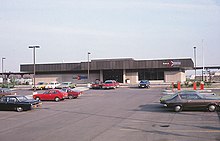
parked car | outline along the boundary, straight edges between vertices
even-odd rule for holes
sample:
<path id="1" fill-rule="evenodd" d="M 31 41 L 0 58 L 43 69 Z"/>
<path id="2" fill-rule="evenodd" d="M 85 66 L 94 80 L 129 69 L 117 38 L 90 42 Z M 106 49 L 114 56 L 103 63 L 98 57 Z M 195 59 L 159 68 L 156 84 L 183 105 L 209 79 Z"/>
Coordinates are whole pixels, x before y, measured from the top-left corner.
<path id="1" fill-rule="evenodd" d="M 94 81 L 96 82 L 92 82 L 91 87 L 93 89 L 98 89 L 102 88 L 102 82 L 101 81 L 97 79 L 97 80 Z"/>
<path id="2" fill-rule="evenodd" d="M 115 80 L 113 80 L 116 86 L 116 88 L 119 88 L 120 86 L 119 82 L 118 82 Z"/>
<path id="3" fill-rule="evenodd" d="M 60 83 L 56 81 L 54 81 L 50 82 L 49 84 L 47 84 L 45 88 L 48 89 L 55 89 L 58 85 L 59 87 Z"/>
<path id="4" fill-rule="evenodd" d="M 37 100 L 43 100 L 41 101 L 46 100 L 53 100 L 57 102 L 61 100 L 63 100 L 67 98 L 68 98 L 68 93 L 65 92 L 61 90 L 55 89 L 50 89 L 52 90 L 47 90 L 43 93 L 38 93 L 33 95 L 33 98 Z"/>
<path id="5" fill-rule="evenodd" d="M 183 91 L 173 94 L 164 96 L 160 98 L 160 103 L 165 105 L 166 107 L 170 107 L 174 109 L 174 111 L 179 112 L 185 109 L 190 108 L 188 109 L 197 108 L 204 108 L 211 112 L 213 112 L 217 110 L 219 108 L 220 104 L 220 98 L 219 96 L 211 95 L 207 96 L 203 95 L 196 91 Z"/>
<path id="6" fill-rule="evenodd" d="M 68 98 L 71 99 L 75 99 L 82 95 L 82 91 L 77 90 L 69 88 L 64 88 L 61 90 L 68 93 Z"/>
<path id="7" fill-rule="evenodd" d="M 115 80 L 107 80 L 102 84 L 102 88 L 105 89 L 114 89 L 118 86 L 117 85 Z"/>
<path id="8" fill-rule="evenodd" d="M 16 92 L 13 91 L 7 88 L 0 88 L 0 98 L 6 95 L 16 95 Z"/>
<path id="9" fill-rule="evenodd" d="M 35 86 L 37 90 L 41 90 L 46 89 L 46 87 L 47 83 L 43 82 L 38 82 Z M 34 89 L 34 85 L 32 88 Z"/>
<path id="10" fill-rule="evenodd" d="M 71 82 L 62 82 L 61 84 L 54 88 L 60 89 L 65 88 L 75 88 L 76 86 L 76 84 L 74 84 Z"/>
<path id="11" fill-rule="evenodd" d="M 138 87 L 141 88 L 150 88 L 150 82 L 147 80 L 141 80 L 139 83 Z"/>
<path id="12" fill-rule="evenodd" d="M 32 99 L 28 99 L 24 96 L 12 95 L 8 95 L 10 96 L 3 96 L 0 100 L 0 110 L 14 110 L 18 112 L 30 110 L 34 108 L 39 107 L 41 104 L 41 102 L 37 100 Z"/>

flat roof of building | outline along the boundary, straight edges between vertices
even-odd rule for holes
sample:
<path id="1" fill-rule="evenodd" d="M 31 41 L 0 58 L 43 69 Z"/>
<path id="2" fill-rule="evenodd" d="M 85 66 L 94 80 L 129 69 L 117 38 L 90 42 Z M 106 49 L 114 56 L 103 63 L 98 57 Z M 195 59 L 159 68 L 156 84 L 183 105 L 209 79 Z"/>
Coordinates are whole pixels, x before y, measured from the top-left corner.
<path id="1" fill-rule="evenodd" d="M 115 59 L 103 59 L 91 60 L 89 63 L 89 69 L 92 70 L 102 70 L 123 69 L 131 70 L 144 69 L 168 69 L 179 68 L 184 70 L 188 70 L 193 69 L 194 65 L 194 64 L 191 58 L 173 59 L 168 59 L 148 60 L 135 60 L 132 58 L 117 58 Z M 88 62 L 82 62 L 78 63 L 56 63 L 40 64 L 36 64 L 36 72 L 55 72 L 76 71 L 84 71 L 88 70 Z M 20 67 L 20 71 L 23 72 L 33 72 L 33 64 L 21 64 Z"/>

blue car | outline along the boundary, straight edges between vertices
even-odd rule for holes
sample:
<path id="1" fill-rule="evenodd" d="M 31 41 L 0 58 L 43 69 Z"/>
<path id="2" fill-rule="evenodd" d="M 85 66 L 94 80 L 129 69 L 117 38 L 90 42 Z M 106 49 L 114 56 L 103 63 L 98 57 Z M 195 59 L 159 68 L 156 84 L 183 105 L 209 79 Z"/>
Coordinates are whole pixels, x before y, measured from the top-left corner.
<path id="1" fill-rule="evenodd" d="M 150 82 L 147 80 L 141 80 L 138 86 L 140 88 L 150 88 Z"/>

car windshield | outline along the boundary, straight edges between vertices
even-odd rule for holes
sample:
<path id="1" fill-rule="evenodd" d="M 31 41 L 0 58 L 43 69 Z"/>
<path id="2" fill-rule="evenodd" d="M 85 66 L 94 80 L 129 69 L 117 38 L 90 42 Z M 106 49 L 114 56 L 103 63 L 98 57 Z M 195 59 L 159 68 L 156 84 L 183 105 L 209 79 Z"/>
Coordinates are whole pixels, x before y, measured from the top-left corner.
<path id="1" fill-rule="evenodd" d="M 110 84 L 114 82 L 112 81 L 105 81 L 106 84 Z"/>
<path id="2" fill-rule="evenodd" d="M 26 101 L 28 99 L 24 96 L 19 96 L 17 97 L 18 101 L 23 102 L 21 101 Z"/>
<path id="3" fill-rule="evenodd" d="M 45 82 L 41 82 L 37 83 L 37 85 L 43 85 L 44 83 Z"/>
<path id="4" fill-rule="evenodd" d="M 67 89 L 65 88 L 64 88 L 59 91 L 66 92 L 67 92 Z"/>
<path id="5" fill-rule="evenodd" d="M 164 98 L 172 99 L 176 97 L 178 94 L 179 93 L 174 93 L 176 94 L 172 94 L 164 96 Z"/>
<path id="6" fill-rule="evenodd" d="M 141 80 L 140 83 L 148 83 L 148 81 L 146 80 Z"/>
<path id="7" fill-rule="evenodd" d="M 53 85 L 56 83 L 52 82 L 48 84 Z"/>
<path id="8" fill-rule="evenodd" d="M 63 82 L 62 85 L 69 85 L 71 83 L 67 82 Z"/>

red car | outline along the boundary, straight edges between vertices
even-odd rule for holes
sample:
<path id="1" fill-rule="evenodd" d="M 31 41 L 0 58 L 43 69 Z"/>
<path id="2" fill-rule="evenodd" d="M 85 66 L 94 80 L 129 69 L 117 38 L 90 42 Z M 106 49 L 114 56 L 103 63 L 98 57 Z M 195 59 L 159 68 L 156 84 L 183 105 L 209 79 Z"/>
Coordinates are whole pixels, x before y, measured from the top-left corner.
<path id="1" fill-rule="evenodd" d="M 69 88 L 64 88 L 61 90 L 68 93 L 68 98 L 71 99 L 75 99 L 82 95 L 82 91 L 77 90 Z"/>
<path id="2" fill-rule="evenodd" d="M 52 90 L 48 90 L 43 93 L 35 94 L 33 96 L 34 99 L 39 100 L 55 100 L 57 102 L 64 99 L 68 97 L 68 93 L 65 92 L 60 90 L 54 89 L 50 89 Z"/>
<path id="3" fill-rule="evenodd" d="M 102 84 L 102 88 L 105 89 L 109 89 L 113 88 L 114 89 L 118 87 L 118 86 L 115 80 L 107 80 Z"/>
<path id="4" fill-rule="evenodd" d="M 99 80 L 94 80 L 96 81 L 92 83 L 91 86 L 92 89 L 98 89 L 102 88 L 102 82 Z"/>
<path id="5" fill-rule="evenodd" d="M 119 82 L 118 82 L 114 80 L 113 80 L 116 86 L 116 88 L 119 88 L 120 85 Z"/>

